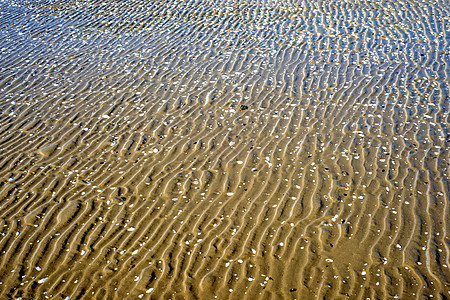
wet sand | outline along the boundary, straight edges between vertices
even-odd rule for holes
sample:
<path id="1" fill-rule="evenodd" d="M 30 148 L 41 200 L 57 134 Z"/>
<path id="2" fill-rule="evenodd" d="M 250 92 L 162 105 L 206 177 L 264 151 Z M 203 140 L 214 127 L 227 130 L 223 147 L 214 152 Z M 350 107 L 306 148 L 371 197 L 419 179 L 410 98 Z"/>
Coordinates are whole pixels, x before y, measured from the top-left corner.
<path id="1" fill-rule="evenodd" d="M 448 1 L 164 1 L 6 1 L 0 2 L 0 299 L 273 299 L 448 299 L 450 295 L 449 184 L 450 144 L 449 55 L 450 7 Z"/>

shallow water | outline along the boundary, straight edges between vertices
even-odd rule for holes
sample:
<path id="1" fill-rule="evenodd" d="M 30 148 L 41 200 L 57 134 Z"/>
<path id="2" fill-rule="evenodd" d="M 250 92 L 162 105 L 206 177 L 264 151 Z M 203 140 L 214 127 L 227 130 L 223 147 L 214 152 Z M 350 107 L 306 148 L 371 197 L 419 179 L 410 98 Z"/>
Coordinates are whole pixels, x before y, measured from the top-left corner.
<path id="1" fill-rule="evenodd" d="M 0 1 L 0 298 L 127 299 L 283 299 L 392 299 L 446 299 L 450 296 L 449 245 L 449 147 L 450 143 L 449 57 L 450 7 L 448 1 L 140 1 L 5 1 Z"/>

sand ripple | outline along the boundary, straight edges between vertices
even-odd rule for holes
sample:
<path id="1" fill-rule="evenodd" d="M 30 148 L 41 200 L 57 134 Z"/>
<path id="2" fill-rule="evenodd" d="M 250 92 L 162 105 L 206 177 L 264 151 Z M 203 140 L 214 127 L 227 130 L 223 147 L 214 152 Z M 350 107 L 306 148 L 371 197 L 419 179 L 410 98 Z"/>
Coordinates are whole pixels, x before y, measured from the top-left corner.
<path id="1" fill-rule="evenodd" d="M 4 1 L 0 3 L 0 299 L 40 299 L 56 297 L 64 299 L 229 299 L 348 299 L 417 299 L 450 297 L 449 183 L 450 145 L 449 57 L 450 7 L 447 1 L 138 1 Z"/>

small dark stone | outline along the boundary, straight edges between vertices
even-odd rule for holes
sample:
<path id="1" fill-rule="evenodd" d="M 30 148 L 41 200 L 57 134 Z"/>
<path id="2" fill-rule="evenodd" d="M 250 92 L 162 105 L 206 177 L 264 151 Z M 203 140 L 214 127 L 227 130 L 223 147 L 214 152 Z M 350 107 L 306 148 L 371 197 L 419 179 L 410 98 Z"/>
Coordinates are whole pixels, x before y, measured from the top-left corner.
<path id="1" fill-rule="evenodd" d="M 293 288 L 291 288 L 290 291 L 291 292 L 297 291 L 297 289 Z"/>
<path id="2" fill-rule="evenodd" d="M 248 108 L 249 107 L 245 105 L 241 105 L 240 108 L 240 110 L 244 111 L 242 110 L 247 110 Z"/>

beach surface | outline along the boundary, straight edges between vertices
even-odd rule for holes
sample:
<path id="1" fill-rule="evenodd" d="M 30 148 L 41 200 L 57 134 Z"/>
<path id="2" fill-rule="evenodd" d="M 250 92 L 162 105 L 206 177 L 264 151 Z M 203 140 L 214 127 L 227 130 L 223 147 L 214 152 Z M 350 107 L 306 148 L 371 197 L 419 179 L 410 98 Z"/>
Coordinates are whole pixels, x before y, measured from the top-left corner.
<path id="1" fill-rule="evenodd" d="M 0 299 L 433 299 L 450 299 L 450 153 L 450 5 L 448 1 L 184 1 L 86 1 L 22 1 L 0 0 Z"/>

